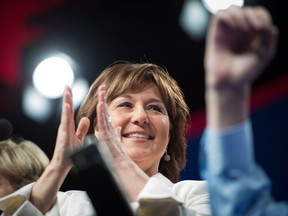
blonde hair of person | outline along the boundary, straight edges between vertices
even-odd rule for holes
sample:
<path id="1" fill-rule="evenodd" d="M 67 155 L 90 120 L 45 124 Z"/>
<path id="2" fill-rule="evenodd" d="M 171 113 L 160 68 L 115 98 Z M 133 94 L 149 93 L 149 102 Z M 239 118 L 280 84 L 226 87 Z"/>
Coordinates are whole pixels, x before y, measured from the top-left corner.
<path id="1" fill-rule="evenodd" d="M 45 170 L 49 163 L 49 159 L 45 153 L 34 143 L 28 140 L 23 140 L 19 143 L 17 143 L 11 139 L 8 139 L 0 142 L 0 172 L 10 183 L 14 188 L 16 190 L 24 186 L 37 180 Z"/>
<path id="2" fill-rule="evenodd" d="M 190 111 L 184 99 L 183 93 L 176 81 L 171 77 L 166 69 L 158 65 L 149 63 L 135 63 L 127 61 L 117 61 L 106 68 L 96 79 L 92 84 L 85 100 L 79 108 L 76 118 L 76 123 L 77 125 L 82 117 L 88 117 L 92 123 L 90 129 L 89 133 L 93 133 L 97 117 L 95 108 L 98 102 L 97 88 L 102 84 L 106 84 L 106 94 L 107 104 L 111 103 L 112 100 L 121 95 L 131 91 L 140 91 L 145 87 L 147 83 L 152 83 L 158 90 L 168 112 L 170 123 L 170 141 L 167 148 L 167 152 L 171 158 L 169 161 L 165 161 L 164 157 L 161 158 L 159 167 L 159 171 L 173 182 L 179 181 L 180 175 L 180 171 L 186 166 L 186 152 L 187 144 L 186 135 Z"/>

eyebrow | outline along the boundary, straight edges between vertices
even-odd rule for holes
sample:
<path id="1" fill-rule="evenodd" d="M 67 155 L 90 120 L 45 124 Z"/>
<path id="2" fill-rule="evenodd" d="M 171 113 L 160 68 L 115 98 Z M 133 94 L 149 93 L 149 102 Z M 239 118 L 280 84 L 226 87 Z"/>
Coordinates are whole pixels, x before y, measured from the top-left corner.
<path id="1" fill-rule="evenodd" d="M 161 98 L 157 98 L 153 97 L 154 98 L 149 98 L 149 103 L 152 102 L 156 102 L 164 104 L 164 103 Z M 116 98 L 115 97 L 116 100 L 120 98 L 125 98 L 132 99 L 132 96 L 129 94 L 126 94 L 119 96 Z"/>

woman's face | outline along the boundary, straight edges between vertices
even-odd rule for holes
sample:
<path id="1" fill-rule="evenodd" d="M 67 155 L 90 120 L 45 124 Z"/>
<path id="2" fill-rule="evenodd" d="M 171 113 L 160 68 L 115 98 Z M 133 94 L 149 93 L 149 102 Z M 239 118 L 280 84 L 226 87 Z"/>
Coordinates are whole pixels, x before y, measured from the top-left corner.
<path id="1" fill-rule="evenodd" d="M 14 192 L 15 190 L 8 180 L 0 173 L 0 198 L 5 196 Z"/>
<path id="2" fill-rule="evenodd" d="M 130 158 L 145 172 L 150 176 L 157 172 L 161 157 L 163 156 L 167 147 L 170 138 L 169 133 L 169 117 L 165 106 L 155 85 L 149 84 L 142 91 L 134 92 L 130 92 L 124 95 L 121 95 L 113 100 L 108 106 L 108 111 L 111 117 L 113 127 L 121 127 L 121 140 L 123 147 L 123 149 Z"/>

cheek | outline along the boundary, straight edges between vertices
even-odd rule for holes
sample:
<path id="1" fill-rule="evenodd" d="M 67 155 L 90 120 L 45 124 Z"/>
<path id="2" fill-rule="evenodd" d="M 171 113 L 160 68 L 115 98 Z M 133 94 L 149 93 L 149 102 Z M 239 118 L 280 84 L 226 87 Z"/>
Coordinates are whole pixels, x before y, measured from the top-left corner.
<path id="1" fill-rule="evenodd" d="M 161 118 L 158 118 L 154 119 L 153 123 L 156 128 L 158 133 L 161 137 L 162 139 L 166 139 L 168 140 L 167 144 L 169 142 L 170 136 L 170 123 L 169 118 L 165 117 Z"/>
<path id="2" fill-rule="evenodd" d="M 15 190 L 9 182 L 9 181 L 4 178 L 1 175 L 0 178 L 0 198 L 5 196 L 14 192 Z"/>
<path id="3" fill-rule="evenodd" d="M 129 118 L 122 114 L 116 113 L 111 113 L 110 115 L 111 119 L 111 123 L 113 127 L 122 127 L 129 122 Z"/>

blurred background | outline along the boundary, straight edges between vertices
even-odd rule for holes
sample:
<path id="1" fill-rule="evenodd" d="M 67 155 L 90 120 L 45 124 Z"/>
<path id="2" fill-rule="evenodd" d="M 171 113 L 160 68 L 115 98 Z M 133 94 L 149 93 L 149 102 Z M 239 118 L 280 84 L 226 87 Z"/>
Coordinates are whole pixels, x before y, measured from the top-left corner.
<path id="1" fill-rule="evenodd" d="M 182 88 L 191 111 L 191 129 L 188 135 L 187 167 L 182 173 L 182 179 L 199 179 L 198 166 L 198 153 L 199 139 L 205 125 L 204 81 L 203 60 L 207 25 L 212 14 L 219 9 L 225 9 L 227 1 L 191 0 L 137 0 L 124 0 L 120 1 L 104 0 L 93 1 L 89 0 L 52 0 L 48 1 L 26 0 L 2 0 L 0 10 L 0 118 L 8 119 L 13 124 L 13 133 L 35 142 L 51 157 L 53 153 L 57 130 L 60 121 L 61 99 L 64 84 L 72 85 L 76 111 L 87 92 L 89 86 L 103 69 L 116 60 L 148 61 L 165 66 Z M 237 1 L 233 0 L 233 4 L 256 5 L 263 5 L 271 12 L 273 20 L 280 30 L 278 49 L 276 57 L 259 79 L 254 82 L 251 104 L 251 116 L 254 132 L 256 159 L 265 169 L 273 184 L 273 195 L 278 200 L 284 199 L 288 200 L 288 176 L 287 171 L 288 159 L 286 155 L 288 151 L 288 80 L 287 29 L 286 10 L 280 2 L 264 0 L 255 0 Z M 77 187 L 69 177 L 63 186 L 63 190 Z"/>

